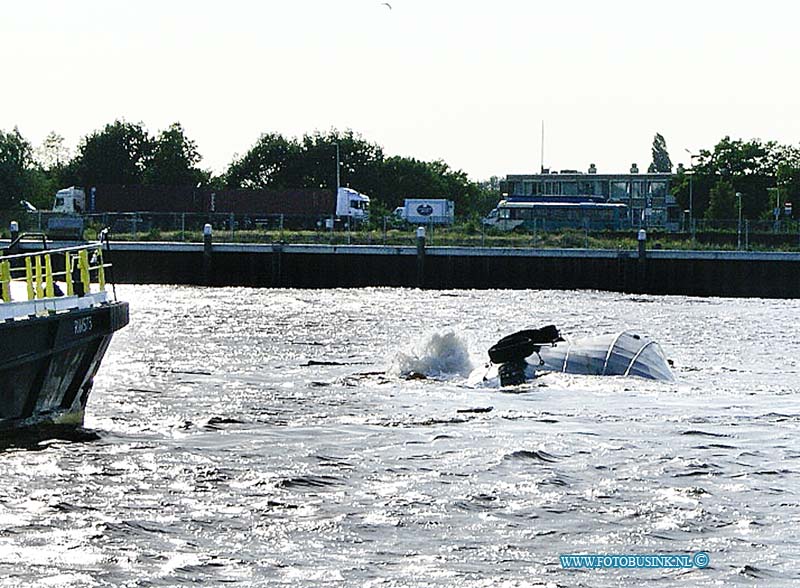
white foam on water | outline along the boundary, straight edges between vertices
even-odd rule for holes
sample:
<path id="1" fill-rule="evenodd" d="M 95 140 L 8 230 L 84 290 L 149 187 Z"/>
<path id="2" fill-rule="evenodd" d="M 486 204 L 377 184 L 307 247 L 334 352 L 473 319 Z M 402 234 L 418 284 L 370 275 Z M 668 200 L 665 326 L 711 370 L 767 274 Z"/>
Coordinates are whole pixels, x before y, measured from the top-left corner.
<path id="1" fill-rule="evenodd" d="M 430 377 L 444 377 L 456 375 L 466 377 L 474 367 L 470 355 L 467 344 L 461 336 L 453 331 L 433 332 L 416 341 L 395 355 L 388 370 L 389 375 L 404 376 L 416 373 Z"/>

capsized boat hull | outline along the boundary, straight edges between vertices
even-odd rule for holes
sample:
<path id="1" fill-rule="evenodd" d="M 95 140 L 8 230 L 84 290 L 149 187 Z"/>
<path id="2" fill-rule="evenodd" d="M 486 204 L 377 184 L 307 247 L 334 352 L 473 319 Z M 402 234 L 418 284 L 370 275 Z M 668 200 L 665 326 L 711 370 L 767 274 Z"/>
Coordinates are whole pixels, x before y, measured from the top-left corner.
<path id="1" fill-rule="evenodd" d="M 667 359 L 660 346 L 649 337 L 630 331 L 624 331 L 619 333 L 595 336 L 562 341 L 541 347 L 538 354 L 534 353 L 525 359 L 525 378 L 530 379 L 543 374 L 556 372 L 573 374 L 603 376 L 631 376 L 660 381 L 673 381 L 674 377 Z M 500 381 L 497 364 L 489 364 L 473 371 L 468 380 L 469 385 L 500 385 Z"/>

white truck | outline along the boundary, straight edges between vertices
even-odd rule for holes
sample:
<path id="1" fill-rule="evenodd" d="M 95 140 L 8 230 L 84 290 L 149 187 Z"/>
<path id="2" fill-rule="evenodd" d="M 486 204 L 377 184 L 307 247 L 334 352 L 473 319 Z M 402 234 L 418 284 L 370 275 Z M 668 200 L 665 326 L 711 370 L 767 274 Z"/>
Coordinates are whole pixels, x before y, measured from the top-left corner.
<path id="1" fill-rule="evenodd" d="M 83 214 L 86 210 L 86 195 L 84 189 L 73 186 L 72 187 L 61 189 L 56 192 L 54 203 L 52 208 L 52 212 L 71 214 Z"/>
<path id="2" fill-rule="evenodd" d="M 82 215 L 86 210 L 86 194 L 82 188 L 71 186 L 57 191 L 52 209 L 52 214 L 48 215 L 46 229 L 47 234 L 52 238 L 82 239 L 84 229 L 84 221 Z"/>
<path id="3" fill-rule="evenodd" d="M 237 198 L 236 194 L 209 192 L 201 194 L 197 201 L 190 204 L 179 198 L 172 204 L 168 194 L 164 194 L 166 203 L 160 202 L 159 213 L 168 211 L 193 214 L 222 213 L 255 216 L 255 224 L 259 226 L 261 219 L 256 215 L 326 218 L 325 224 L 333 226 L 334 219 L 348 223 L 366 221 L 369 216 L 370 197 L 347 187 L 340 187 L 337 191 L 299 190 L 255 191 L 246 198 Z M 117 190 L 99 194 L 92 187 L 88 194 L 83 188 L 72 186 L 57 191 L 51 211 L 47 212 L 47 234 L 56 237 L 79 237 L 83 232 L 85 214 L 101 212 L 123 215 L 114 221 L 114 232 L 128 232 L 137 230 L 148 231 L 152 222 L 144 213 L 140 218 L 139 211 L 148 213 L 147 202 L 152 202 L 152 197 L 144 202 L 133 197 L 125 197 L 125 191 Z"/>
<path id="4" fill-rule="evenodd" d="M 360 221 L 368 220 L 370 199 L 367 195 L 358 192 L 350 188 L 344 187 L 339 187 L 337 191 L 336 210 L 337 217 L 348 217 L 353 220 Z"/>
<path id="5" fill-rule="evenodd" d="M 446 199 L 405 199 L 403 207 L 397 207 L 393 214 L 399 219 L 412 224 L 419 224 L 452 225 L 454 222 L 454 202 Z"/>

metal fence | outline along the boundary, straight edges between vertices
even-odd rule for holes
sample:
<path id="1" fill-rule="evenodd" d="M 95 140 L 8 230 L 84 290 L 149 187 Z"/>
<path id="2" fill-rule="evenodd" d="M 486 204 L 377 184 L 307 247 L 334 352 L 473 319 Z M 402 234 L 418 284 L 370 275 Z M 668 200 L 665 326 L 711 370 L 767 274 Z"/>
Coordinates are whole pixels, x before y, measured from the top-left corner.
<path id="1" fill-rule="evenodd" d="M 214 242 L 265 243 L 280 242 L 293 243 L 415 245 L 417 224 L 404 223 L 391 215 L 376 217 L 364 222 L 351 222 L 333 217 L 305 217 L 282 215 L 240 215 L 229 213 L 104 213 L 83 216 L 84 238 L 92 239 L 104 228 L 109 227 L 112 239 L 128 240 L 198 242 L 203 240 L 203 226 L 211 223 Z M 618 230 L 593 230 L 588 227 L 570 229 L 536 225 L 505 232 L 476 220 L 463 222 L 451 226 L 429 223 L 425 225 L 427 244 L 437 246 L 561 247 L 570 248 L 613 247 L 631 247 L 640 228 L 647 229 L 652 246 L 692 248 L 751 249 L 800 249 L 800 222 L 795 220 L 763 221 L 742 220 L 712 221 L 694 219 L 692 223 L 684 222 L 669 228 L 642 227 L 638 224 Z M 49 220 L 59 215 L 46 212 L 12 215 L 23 232 L 46 232 Z M 3 233 L 7 234 L 11 215 L 1 215 Z"/>

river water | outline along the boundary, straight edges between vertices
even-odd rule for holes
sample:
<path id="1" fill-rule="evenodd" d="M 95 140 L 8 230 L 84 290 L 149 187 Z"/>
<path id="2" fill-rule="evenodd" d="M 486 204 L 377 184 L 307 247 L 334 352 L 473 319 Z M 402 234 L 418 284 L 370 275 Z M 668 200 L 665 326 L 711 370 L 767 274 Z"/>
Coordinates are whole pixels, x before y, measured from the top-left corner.
<path id="1" fill-rule="evenodd" d="M 84 435 L 5 449 L 0 456 L 0 586 L 434 586 L 483 587 L 508 586 L 787 586 L 800 584 L 800 453 L 799 302 L 635 296 L 599 292 L 354 290 L 305 291 L 118 286 L 119 298 L 131 301 L 131 323 L 113 342 L 89 403 Z M 483 363 L 487 347 L 511 330 L 550 323 L 572 336 L 636 329 L 656 339 L 674 363 L 676 383 L 554 374 L 513 390 L 467 388 L 469 367 Z M 690 554 L 707 551 L 711 564 L 703 569 L 565 570 L 559 561 L 561 554 Z M 426 379 L 403 378 L 410 371 L 428 375 Z"/>

